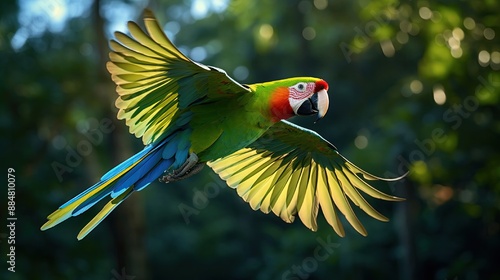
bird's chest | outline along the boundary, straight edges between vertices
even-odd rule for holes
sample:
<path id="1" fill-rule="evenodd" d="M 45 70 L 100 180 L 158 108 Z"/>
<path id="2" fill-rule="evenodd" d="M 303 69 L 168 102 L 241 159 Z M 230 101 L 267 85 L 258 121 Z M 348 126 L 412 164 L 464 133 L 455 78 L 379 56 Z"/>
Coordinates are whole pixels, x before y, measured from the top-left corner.
<path id="1" fill-rule="evenodd" d="M 269 127 L 272 123 L 268 120 L 259 112 L 237 104 L 221 103 L 206 108 L 202 106 L 193 108 L 193 118 L 190 125 L 193 130 L 191 137 L 191 150 L 197 154 L 202 161 L 211 161 L 228 155 L 247 146 L 257 140 Z"/>

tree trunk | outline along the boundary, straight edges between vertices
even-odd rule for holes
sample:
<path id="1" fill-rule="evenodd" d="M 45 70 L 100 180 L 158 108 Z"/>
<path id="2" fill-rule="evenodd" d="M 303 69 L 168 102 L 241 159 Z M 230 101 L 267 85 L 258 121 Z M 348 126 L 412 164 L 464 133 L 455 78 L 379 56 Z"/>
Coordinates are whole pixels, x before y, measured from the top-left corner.
<path id="1" fill-rule="evenodd" d="M 401 249 L 401 258 L 399 259 L 400 265 L 400 275 L 399 279 L 410 280 L 416 279 L 416 272 L 415 243 L 414 228 L 413 230 L 415 220 L 414 213 L 416 194 L 415 187 L 408 178 L 401 183 L 396 183 L 395 190 L 395 195 L 405 198 L 407 200 L 396 205 L 396 220 L 397 230 L 399 237 Z"/>
<path id="2" fill-rule="evenodd" d="M 110 269 L 112 277 L 118 275 L 122 278 L 135 276 L 138 279 L 148 279 L 147 256 L 144 235 L 145 228 L 144 219 L 144 211 L 143 202 L 140 195 L 132 195 L 111 213 L 108 218 L 112 233 L 115 247 L 116 267 Z M 105 107 L 107 118 L 112 119 L 115 128 L 110 135 L 109 145 L 109 149 L 113 164 L 116 165 L 133 155 L 131 141 L 131 137 L 123 123 L 116 119 L 116 111 L 112 105 L 116 98 L 115 85 L 111 82 L 109 74 L 106 70 L 105 65 L 108 59 L 108 45 L 104 30 L 104 20 L 100 14 L 101 0 L 96 0 L 92 8 L 93 23 L 95 32 L 99 58 L 98 67 L 98 73 L 96 89 L 96 94 L 101 98 L 105 99 L 106 103 L 111 105 Z M 106 166 L 105 170 L 110 169 L 110 166 Z"/>

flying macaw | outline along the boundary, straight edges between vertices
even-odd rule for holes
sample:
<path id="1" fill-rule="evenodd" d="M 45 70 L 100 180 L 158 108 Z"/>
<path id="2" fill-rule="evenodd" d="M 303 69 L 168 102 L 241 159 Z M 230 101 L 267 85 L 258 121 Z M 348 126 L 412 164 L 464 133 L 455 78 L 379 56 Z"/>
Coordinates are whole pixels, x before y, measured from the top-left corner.
<path id="1" fill-rule="evenodd" d="M 133 193 L 143 189 L 156 179 L 166 183 L 183 179 L 197 173 L 207 164 L 254 209 L 267 213 L 271 211 L 290 224 L 298 214 L 305 227 L 317 231 L 317 214 L 320 207 L 328 223 L 340 237 L 346 234 L 338 216 L 338 209 L 359 233 L 366 236 L 367 232 L 352 210 L 349 199 L 373 218 L 383 221 L 389 220 L 373 208 L 359 192 L 382 200 L 399 201 L 403 199 L 380 192 L 361 179 L 392 181 L 403 177 L 388 179 L 372 175 L 350 162 L 338 152 L 337 148 L 315 132 L 285 121 L 294 116 L 317 115 L 318 120 L 326 114 L 329 104 L 327 81 L 318 78 L 300 77 L 247 85 L 239 84 L 218 68 L 194 62 L 178 50 L 166 36 L 151 11 L 144 12 L 145 33 L 135 22 L 128 22 L 129 36 L 117 31 L 110 43 L 112 49 L 107 67 L 117 87 L 118 119 L 124 119 L 132 134 L 142 138 L 145 148 L 106 173 L 97 183 L 64 204 L 51 214 L 41 230 L 49 229 L 71 217 L 79 215 L 106 197 L 112 198 L 102 209 L 80 232 L 77 237 L 80 241 L 103 220 L 108 214 Z"/>

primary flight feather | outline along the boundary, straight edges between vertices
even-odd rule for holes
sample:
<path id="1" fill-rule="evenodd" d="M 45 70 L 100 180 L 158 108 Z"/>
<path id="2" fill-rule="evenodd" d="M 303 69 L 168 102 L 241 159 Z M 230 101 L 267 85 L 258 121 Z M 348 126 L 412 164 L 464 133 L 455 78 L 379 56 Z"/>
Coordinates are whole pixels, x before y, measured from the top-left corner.
<path id="1" fill-rule="evenodd" d="M 135 191 L 141 191 L 157 178 L 166 183 L 183 179 L 200 171 L 203 166 L 208 165 L 255 210 L 259 209 L 265 213 L 273 212 L 287 222 L 293 222 L 295 215 L 311 230 L 317 230 L 316 220 L 319 209 L 338 235 L 344 236 L 344 229 L 339 219 L 339 213 L 362 235 L 368 234 L 351 208 L 351 202 L 372 217 L 382 221 L 388 220 L 366 201 L 363 194 L 379 199 L 397 201 L 403 199 L 383 193 L 369 185 L 365 180 L 397 180 L 401 178 L 387 179 L 369 174 L 344 158 L 335 147 L 315 132 L 290 123 L 286 119 L 295 116 L 316 115 L 321 119 L 328 110 L 328 85 L 322 78 L 300 77 L 249 85 L 238 84 L 221 69 L 194 62 L 178 50 L 166 36 L 152 13 L 148 9 L 144 14 L 145 32 L 134 22 L 128 22 L 129 35 L 118 32 L 110 43 L 112 49 L 107 67 L 117 87 L 118 118 L 123 120 L 135 136 L 142 138 L 145 148 L 102 176 L 100 181 L 66 203 L 50 215 L 41 229 L 46 230 L 73 216 L 79 215 L 107 196 L 111 199 L 102 209 L 79 233 L 78 239 L 82 239 L 104 219 L 110 212 Z"/>

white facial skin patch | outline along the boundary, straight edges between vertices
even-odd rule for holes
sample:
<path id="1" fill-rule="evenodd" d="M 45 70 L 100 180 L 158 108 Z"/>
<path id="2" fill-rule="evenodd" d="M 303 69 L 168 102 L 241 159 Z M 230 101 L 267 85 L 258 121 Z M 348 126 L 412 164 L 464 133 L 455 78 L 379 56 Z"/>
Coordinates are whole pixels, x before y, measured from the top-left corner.
<path id="1" fill-rule="evenodd" d="M 290 93 L 289 98 L 290 105 L 295 113 L 297 113 L 297 111 L 305 99 L 309 98 L 314 94 L 315 84 L 316 83 L 306 83 L 302 82 L 288 88 Z"/>
<path id="2" fill-rule="evenodd" d="M 289 98 L 291 99 L 302 100 L 308 98 L 314 94 L 315 84 L 316 83 L 307 83 L 301 82 L 289 88 L 290 93 Z"/>

